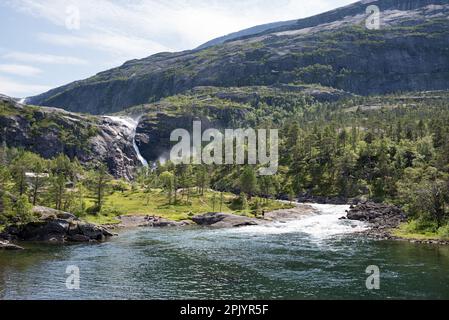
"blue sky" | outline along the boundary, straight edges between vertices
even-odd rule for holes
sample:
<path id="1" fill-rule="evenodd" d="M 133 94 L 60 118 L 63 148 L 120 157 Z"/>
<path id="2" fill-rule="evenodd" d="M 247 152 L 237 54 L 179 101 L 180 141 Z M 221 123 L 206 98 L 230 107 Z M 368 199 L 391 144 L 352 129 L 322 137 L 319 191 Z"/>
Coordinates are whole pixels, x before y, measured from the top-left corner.
<path id="1" fill-rule="evenodd" d="M 73 81 L 86 78 L 106 69 L 118 66 L 128 60 L 142 58 L 161 51 L 180 51 L 194 48 L 210 39 L 259 24 L 300 18 L 309 16 L 351 3 L 356 0 L 159 0 L 1 0 L 0 5 L 0 93 L 16 97 L 24 97 L 34 95 Z"/>

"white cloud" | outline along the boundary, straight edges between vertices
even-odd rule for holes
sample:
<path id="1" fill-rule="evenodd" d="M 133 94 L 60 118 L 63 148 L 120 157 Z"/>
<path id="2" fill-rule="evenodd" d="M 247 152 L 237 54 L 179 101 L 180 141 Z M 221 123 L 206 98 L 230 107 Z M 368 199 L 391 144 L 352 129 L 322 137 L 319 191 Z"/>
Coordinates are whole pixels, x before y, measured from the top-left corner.
<path id="1" fill-rule="evenodd" d="M 40 85 L 28 84 L 17 82 L 8 78 L 0 77 L 0 93 L 13 97 L 22 97 L 25 95 L 32 95 L 44 92 L 50 90 L 51 86 Z"/>
<path id="2" fill-rule="evenodd" d="M 33 67 L 24 65 L 10 64 L 0 64 L 0 72 L 21 76 L 34 76 L 38 75 L 42 72 L 40 69 Z"/>
<path id="3" fill-rule="evenodd" d="M 125 57 L 128 59 L 142 58 L 148 56 L 151 52 L 171 51 L 173 50 L 153 41 L 131 36 L 126 36 L 118 34 L 104 33 L 103 34 L 97 33 L 89 34 L 84 36 L 80 36 L 61 34 L 56 34 L 40 33 L 38 38 L 47 43 L 55 45 L 70 47 L 89 47 L 98 50 L 104 51 L 115 57 Z"/>
<path id="4" fill-rule="evenodd" d="M 55 64 L 70 65 L 84 65 L 88 63 L 87 61 L 76 57 L 66 56 L 62 56 L 46 54 L 31 53 L 23 52 L 8 52 L 10 53 L 3 54 L 1 58 L 7 59 L 29 63 Z"/>
<path id="5" fill-rule="evenodd" d="M 127 58 L 137 58 L 131 54 L 139 53 L 147 56 L 159 51 L 191 49 L 213 38 L 256 25 L 271 22 L 301 18 L 353 2 L 355 0 L 280 0 L 276 1 L 268 0 L 228 0 L 224 1 L 214 0 L 136 0 L 130 1 L 110 0 L 6 0 L 9 5 L 21 11 L 39 18 L 43 18 L 60 27 L 65 33 L 65 41 L 62 34 L 44 35 L 44 40 L 67 45 L 71 39 L 78 43 L 95 48 L 92 44 L 98 44 L 99 49 L 106 50 L 115 55 L 119 54 Z M 74 6 L 79 9 L 80 17 L 80 29 L 76 31 L 65 28 L 68 17 L 67 8 Z"/>

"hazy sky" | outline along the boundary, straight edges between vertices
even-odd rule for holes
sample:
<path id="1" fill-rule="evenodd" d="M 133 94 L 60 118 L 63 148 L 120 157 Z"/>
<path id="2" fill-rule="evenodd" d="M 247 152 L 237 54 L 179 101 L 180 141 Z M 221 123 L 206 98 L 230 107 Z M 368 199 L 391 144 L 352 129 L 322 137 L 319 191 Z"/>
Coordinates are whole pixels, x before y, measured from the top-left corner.
<path id="1" fill-rule="evenodd" d="M 355 2 L 354 0 L 162 0 L 0 0 L 0 93 L 16 97 L 25 97 L 46 91 L 51 88 L 76 80 L 86 78 L 106 69 L 118 66 L 130 59 L 142 58 L 161 51 L 178 51 L 194 48 L 213 38 L 260 24 L 306 17 Z"/>

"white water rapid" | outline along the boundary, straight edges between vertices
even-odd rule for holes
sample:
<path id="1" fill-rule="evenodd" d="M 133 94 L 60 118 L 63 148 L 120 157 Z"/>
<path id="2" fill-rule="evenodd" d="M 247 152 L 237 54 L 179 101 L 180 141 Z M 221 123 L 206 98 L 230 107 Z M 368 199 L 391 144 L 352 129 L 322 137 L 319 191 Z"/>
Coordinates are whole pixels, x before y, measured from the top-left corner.
<path id="1" fill-rule="evenodd" d="M 317 212 L 317 213 L 304 216 L 305 217 L 299 219 L 285 222 L 275 222 L 263 225 L 243 227 L 238 229 L 232 230 L 232 232 L 256 234 L 277 234 L 298 233 L 302 233 L 313 239 L 318 240 L 329 238 L 334 236 L 360 232 L 368 229 L 365 223 L 356 221 L 346 220 L 340 220 L 341 217 L 346 216 L 346 212 L 349 208 L 349 205 L 335 205 L 307 204 L 314 208 Z"/>

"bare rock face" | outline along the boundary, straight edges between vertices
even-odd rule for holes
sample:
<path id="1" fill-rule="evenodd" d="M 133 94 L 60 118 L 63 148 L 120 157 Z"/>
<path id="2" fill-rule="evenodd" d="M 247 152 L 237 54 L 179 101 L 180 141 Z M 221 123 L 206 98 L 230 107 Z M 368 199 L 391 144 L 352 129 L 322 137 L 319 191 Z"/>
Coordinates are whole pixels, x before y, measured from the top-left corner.
<path id="1" fill-rule="evenodd" d="M 226 213 L 207 213 L 207 214 L 195 216 L 192 219 L 195 223 L 201 226 L 207 226 L 219 228 L 232 228 L 244 226 L 257 225 L 261 223 L 259 220 L 252 218 Z"/>

